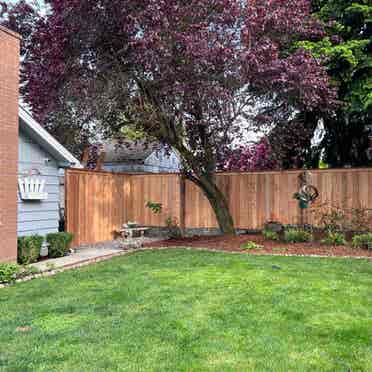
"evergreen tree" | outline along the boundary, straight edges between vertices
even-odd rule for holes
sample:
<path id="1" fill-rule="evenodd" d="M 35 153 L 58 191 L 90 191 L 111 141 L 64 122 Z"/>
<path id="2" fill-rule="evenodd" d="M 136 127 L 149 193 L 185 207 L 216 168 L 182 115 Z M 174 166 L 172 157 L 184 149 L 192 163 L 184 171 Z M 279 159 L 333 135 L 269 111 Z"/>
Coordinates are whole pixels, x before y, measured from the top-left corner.
<path id="1" fill-rule="evenodd" d="M 314 15 L 324 23 L 327 35 L 320 41 L 306 41 L 298 44 L 311 50 L 314 56 L 325 58 L 329 76 L 338 89 L 339 107 L 333 115 L 322 116 L 325 129 L 325 136 L 320 146 L 325 150 L 324 159 L 331 167 L 338 167 L 346 165 L 357 166 L 367 165 L 372 163 L 367 150 L 370 145 L 369 137 L 372 129 L 372 2 L 368 0 L 316 0 L 312 2 Z"/>

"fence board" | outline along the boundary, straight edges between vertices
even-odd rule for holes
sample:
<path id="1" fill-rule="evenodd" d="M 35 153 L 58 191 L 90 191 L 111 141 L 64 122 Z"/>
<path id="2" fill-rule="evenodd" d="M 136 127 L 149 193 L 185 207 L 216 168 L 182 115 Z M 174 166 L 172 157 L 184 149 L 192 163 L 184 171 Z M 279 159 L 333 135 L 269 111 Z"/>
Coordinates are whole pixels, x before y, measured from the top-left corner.
<path id="1" fill-rule="evenodd" d="M 216 219 L 207 199 L 199 188 L 188 179 L 183 184 L 180 174 L 118 174 L 103 172 L 80 170 L 67 170 L 66 175 L 66 207 L 67 229 L 75 234 L 74 245 L 92 243 L 112 239 L 115 231 L 126 221 L 133 220 L 147 226 L 165 226 L 166 217 L 176 217 L 187 228 L 210 228 L 217 227 Z M 248 229 L 260 229 L 267 220 L 275 220 L 287 224 L 300 224 L 301 214 L 293 194 L 298 191 L 300 170 L 282 172 L 218 173 L 216 177 L 217 183 L 226 196 L 237 228 Z M 351 208 L 365 207 L 372 208 L 372 168 L 353 169 L 311 170 L 309 180 L 320 192 L 318 204 L 326 203 Z M 145 206 L 148 201 L 162 203 L 162 213 L 155 214 Z M 311 211 L 304 210 L 304 222 L 316 225 L 317 221 Z"/>
<path id="2" fill-rule="evenodd" d="M 165 226 L 165 221 L 167 217 L 176 217 L 180 222 L 180 202 L 180 176 L 176 174 L 161 174 L 159 175 L 148 174 L 144 175 L 130 175 L 132 209 L 130 212 L 130 219 L 140 223 L 140 224 L 152 226 Z M 146 208 L 146 203 L 150 201 L 162 204 L 162 209 L 160 213 L 155 214 L 148 208 Z"/>
<path id="3" fill-rule="evenodd" d="M 127 220 L 129 215 L 129 199 L 130 193 L 129 176 L 95 172 L 88 172 L 76 170 L 67 170 L 66 175 L 66 214 L 67 230 L 75 234 L 73 244 L 78 245 L 98 242 L 113 239 L 115 230 L 119 229 L 123 222 Z"/>

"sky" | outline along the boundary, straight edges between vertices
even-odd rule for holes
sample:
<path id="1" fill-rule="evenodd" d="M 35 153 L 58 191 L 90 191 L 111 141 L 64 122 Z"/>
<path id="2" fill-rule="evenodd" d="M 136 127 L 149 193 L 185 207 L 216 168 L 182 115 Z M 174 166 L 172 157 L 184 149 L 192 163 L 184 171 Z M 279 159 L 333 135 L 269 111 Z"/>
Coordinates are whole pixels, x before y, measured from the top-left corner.
<path id="1" fill-rule="evenodd" d="M 42 0 L 26 0 L 26 2 L 32 5 L 44 6 L 44 1 Z M 17 0 L 4 0 L 7 2 L 11 4 L 13 4 L 17 2 Z"/>
<path id="2" fill-rule="evenodd" d="M 30 4 L 34 4 L 35 2 L 38 3 L 43 3 L 43 0 L 26 0 L 26 2 Z M 12 4 L 12 3 L 16 3 L 18 1 L 16 0 L 8 0 L 8 2 Z"/>

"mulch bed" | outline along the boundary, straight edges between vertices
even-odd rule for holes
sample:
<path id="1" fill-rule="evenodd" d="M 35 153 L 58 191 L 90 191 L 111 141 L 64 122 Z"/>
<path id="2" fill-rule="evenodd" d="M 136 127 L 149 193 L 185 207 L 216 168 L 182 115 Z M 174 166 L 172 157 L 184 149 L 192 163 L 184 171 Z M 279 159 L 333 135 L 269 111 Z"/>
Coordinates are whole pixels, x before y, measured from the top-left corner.
<path id="1" fill-rule="evenodd" d="M 244 252 L 259 255 L 298 255 L 335 256 L 345 257 L 347 256 L 372 258 L 372 250 L 362 249 L 356 249 L 349 246 L 331 246 L 322 244 L 316 241 L 305 243 L 289 243 L 264 240 L 261 235 L 246 234 L 248 235 L 228 236 L 197 236 L 179 239 L 172 239 L 145 244 L 144 247 L 184 247 L 205 248 L 209 249 L 233 252 Z M 252 241 L 265 247 L 258 250 L 246 250 L 240 247 L 248 241 Z"/>

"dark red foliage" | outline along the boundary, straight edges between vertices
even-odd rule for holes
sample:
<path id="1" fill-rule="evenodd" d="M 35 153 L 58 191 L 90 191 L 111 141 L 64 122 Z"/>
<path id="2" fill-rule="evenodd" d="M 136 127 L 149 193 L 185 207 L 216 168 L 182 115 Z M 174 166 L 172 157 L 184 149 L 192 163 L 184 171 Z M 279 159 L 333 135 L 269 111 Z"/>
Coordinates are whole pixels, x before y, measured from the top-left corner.
<path id="1" fill-rule="evenodd" d="M 233 150 L 225 162 L 222 167 L 223 170 L 232 171 L 251 171 L 264 170 L 279 169 L 279 162 L 276 160 L 271 147 L 266 137 L 264 137 L 257 143 L 251 145 L 245 146 L 241 146 Z"/>
<path id="2" fill-rule="evenodd" d="M 125 75 L 126 82 L 134 89 L 136 84 L 151 82 L 155 93 L 173 120 L 189 128 L 190 136 L 194 141 L 198 135 L 191 126 L 208 126 L 208 132 L 229 130 L 244 111 L 245 106 L 258 97 L 269 98 L 278 103 L 278 109 L 300 106 L 310 109 L 317 106 L 328 107 L 333 98 L 325 71 L 313 57 L 303 50 L 290 53 L 288 48 L 292 42 L 301 38 L 315 38 L 321 36 L 323 32 L 318 22 L 310 17 L 310 1 L 253 0 L 246 2 L 235 0 L 195 0 L 184 2 L 177 0 L 113 0 L 109 1 L 73 0 L 46 0 L 50 10 L 44 15 L 37 15 L 33 9 L 23 1 L 5 11 L 5 23 L 10 27 L 19 31 L 26 37 L 27 45 L 22 73 L 24 86 L 22 90 L 24 100 L 31 105 L 41 121 L 52 112 L 61 108 L 68 100 L 73 106 L 77 100 L 88 100 L 84 103 L 91 111 L 95 103 L 92 99 L 97 94 L 116 93 L 110 83 L 119 80 Z M 125 96 L 112 97 L 116 106 L 122 106 Z M 228 142 L 230 137 L 226 135 L 222 139 Z"/>
<path id="3" fill-rule="evenodd" d="M 22 98 L 31 105 L 39 120 L 45 122 L 56 121 L 62 126 L 71 127 L 76 121 L 75 130 L 88 133 L 83 123 L 99 123 L 101 132 L 109 135 L 129 123 L 136 126 L 177 150 L 181 156 L 185 169 L 198 176 L 214 171 L 218 159 L 234 140 L 239 137 L 247 126 L 248 108 L 259 102 L 256 124 L 266 125 L 288 117 L 297 109 L 310 111 L 316 108 L 326 110 L 333 104 L 334 92 L 329 87 L 326 71 L 307 51 L 293 49 L 293 43 L 304 38 L 316 38 L 322 36 L 322 30 L 318 22 L 310 16 L 310 2 L 306 0 L 191 0 L 186 2 L 177 0 L 47 0 L 48 12 L 39 14 L 23 1 L 4 11 L 3 23 L 21 32 L 25 38 L 25 45 L 22 75 Z M 246 161 L 232 166 L 245 169 L 277 166 L 262 150 L 262 143 L 254 150 L 238 150 Z"/>

